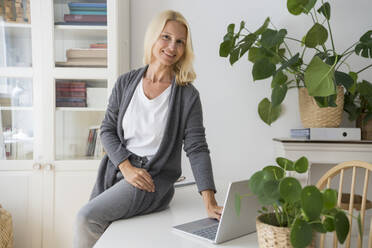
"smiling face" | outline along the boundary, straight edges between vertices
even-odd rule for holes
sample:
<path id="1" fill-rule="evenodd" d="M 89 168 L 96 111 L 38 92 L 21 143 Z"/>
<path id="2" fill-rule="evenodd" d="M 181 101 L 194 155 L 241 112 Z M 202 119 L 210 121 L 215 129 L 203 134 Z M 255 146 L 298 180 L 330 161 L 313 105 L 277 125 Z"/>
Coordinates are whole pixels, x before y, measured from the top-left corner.
<path id="1" fill-rule="evenodd" d="M 164 28 L 154 45 L 152 49 L 152 62 L 157 62 L 163 65 L 170 66 L 176 64 L 183 55 L 185 51 L 185 47 L 187 38 L 187 30 L 185 26 L 179 22 L 175 21 L 168 21 L 164 27 Z"/>

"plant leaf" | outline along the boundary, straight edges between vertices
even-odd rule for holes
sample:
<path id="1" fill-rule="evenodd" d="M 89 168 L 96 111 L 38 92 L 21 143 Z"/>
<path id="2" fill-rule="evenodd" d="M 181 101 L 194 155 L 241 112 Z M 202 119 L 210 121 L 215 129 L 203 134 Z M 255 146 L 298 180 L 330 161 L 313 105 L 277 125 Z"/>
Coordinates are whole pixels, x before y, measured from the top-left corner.
<path id="1" fill-rule="evenodd" d="M 221 57 L 227 57 L 230 53 L 231 49 L 235 46 L 235 42 L 236 40 L 234 36 L 234 32 L 235 24 L 231 23 L 233 24 L 229 24 L 227 28 L 227 32 L 224 37 L 224 40 L 220 45 L 219 53 Z"/>
<path id="2" fill-rule="evenodd" d="M 310 96 L 327 96 L 336 94 L 336 90 L 334 81 L 334 77 L 333 68 L 322 61 L 318 56 L 314 56 L 305 72 L 304 77 L 305 81 L 305 85 L 308 90 Z"/>
<path id="3" fill-rule="evenodd" d="M 283 101 L 286 95 L 287 91 L 287 85 L 283 84 L 284 85 L 276 85 L 273 90 L 271 96 L 272 106 L 275 107 L 281 104 Z"/>
<path id="4" fill-rule="evenodd" d="M 275 180 L 269 180 L 271 181 L 266 181 L 264 185 L 264 190 L 263 190 L 265 198 L 271 201 L 270 205 L 278 201 L 280 197 L 279 188 L 279 181 Z"/>
<path id="5" fill-rule="evenodd" d="M 280 181 L 279 188 L 280 196 L 286 201 L 290 203 L 293 203 L 299 200 L 300 200 L 301 194 L 301 185 L 298 181 L 298 180 L 292 177 L 286 177 Z"/>
<path id="6" fill-rule="evenodd" d="M 261 119 L 262 120 L 267 124 L 270 125 L 276 120 L 277 120 L 280 115 L 281 111 L 281 106 L 279 105 L 275 107 L 273 107 L 270 101 L 266 98 L 264 98 L 259 104 L 258 108 L 258 112 Z"/>
<path id="7" fill-rule="evenodd" d="M 337 107 L 336 101 L 337 97 L 337 94 L 333 94 L 335 95 L 332 95 L 324 97 L 314 97 L 314 100 L 315 98 L 317 104 L 320 108 L 331 107 Z"/>
<path id="8" fill-rule="evenodd" d="M 328 36 L 328 32 L 326 28 L 322 25 L 318 23 L 315 23 L 312 28 L 308 31 L 306 35 L 305 42 L 306 47 L 313 48 L 314 48 L 318 45 L 323 45 L 327 40 Z"/>
<path id="9" fill-rule="evenodd" d="M 361 241 L 363 241 L 363 231 L 362 227 L 361 218 L 360 212 L 359 211 L 357 219 L 358 227 L 359 236 L 361 237 Z M 361 247 L 363 247 L 363 244 L 361 244 Z"/>
<path id="10" fill-rule="evenodd" d="M 328 209 L 332 209 L 332 208 L 336 207 L 337 201 L 337 191 L 333 189 L 327 189 L 323 192 L 324 208 Z"/>
<path id="11" fill-rule="evenodd" d="M 353 86 L 354 82 L 353 78 L 350 75 L 340 71 L 335 71 L 335 81 L 337 85 L 341 85 L 345 87 L 348 90 Z"/>
<path id="12" fill-rule="evenodd" d="M 327 63 L 327 64 L 332 66 L 333 65 L 339 62 L 342 57 L 344 56 L 341 55 L 338 55 L 334 56 L 329 56 L 327 57 L 326 55 L 326 59 L 325 63 Z"/>
<path id="13" fill-rule="evenodd" d="M 347 92 L 344 96 L 344 108 L 343 106 L 344 111 L 348 113 L 349 115 L 349 120 L 352 121 L 356 120 L 359 114 L 358 111 L 358 105 L 357 107 L 354 101 L 355 96 L 353 95 L 349 92 Z"/>
<path id="14" fill-rule="evenodd" d="M 323 14 L 324 17 L 328 20 L 330 20 L 330 16 L 331 12 L 330 4 L 327 2 L 323 4 L 317 11 L 319 13 Z"/>
<path id="15" fill-rule="evenodd" d="M 305 9 L 305 7 L 308 3 L 309 0 L 287 0 L 287 8 L 290 13 L 294 15 L 298 15 L 302 13 Z"/>
<path id="16" fill-rule="evenodd" d="M 294 167 L 296 172 L 299 173 L 303 173 L 307 172 L 308 168 L 308 159 L 304 156 L 300 158 L 295 162 Z"/>
<path id="17" fill-rule="evenodd" d="M 359 55 L 366 58 L 372 58 L 372 30 L 368 30 L 360 39 L 360 43 L 357 44 L 355 48 L 355 52 Z"/>
<path id="18" fill-rule="evenodd" d="M 254 81 L 264 79 L 269 77 L 273 75 L 275 71 L 276 68 L 274 64 L 270 62 L 267 58 L 264 58 L 259 60 L 255 63 L 254 64 L 252 69 L 252 73 Z"/>
<path id="19" fill-rule="evenodd" d="M 266 50 L 261 47 L 260 48 L 256 47 L 251 47 L 248 54 L 248 60 L 252 62 L 253 63 L 255 63 L 259 60 L 264 58 L 268 58 L 270 61 L 271 57 L 270 54 L 267 53 Z"/>
<path id="20" fill-rule="evenodd" d="M 270 22 L 270 18 L 268 16 L 265 20 L 264 24 L 257 30 L 253 33 L 258 36 L 259 35 L 263 33 L 267 28 Z"/>
<path id="21" fill-rule="evenodd" d="M 282 157 L 278 157 L 277 159 L 276 157 L 276 161 L 278 165 L 282 168 L 287 171 L 294 171 L 294 165 L 293 161 L 290 160 Z"/>
<path id="22" fill-rule="evenodd" d="M 314 6 L 317 0 L 309 0 L 305 7 L 304 6 L 305 10 L 303 12 L 307 14 L 309 13 Z"/>
<path id="23" fill-rule="evenodd" d="M 285 52 L 285 49 L 279 49 L 277 55 L 274 50 L 275 50 L 275 48 L 269 49 L 267 49 L 263 47 L 251 47 L 249 50 L 248 56 L 248 60 L 254 63 L 260 59 L 264 58 L 268 58 L 271 63 L 273 64 L 277 64 L 281 61 L 281 57 L 279 56 L 283 56 Z"/>
<path id="24" fill-rule="evenodd" d="M 233 49 L 231 52 L 230 50 L 230 55 L 229 60 L 231 65 L 232 65 L 239 59 L 240 49 L 241 48 L 237 48 Z"/>
<path id="25" fill-rule="evenodd" d="M 335 224 L 335 228 L 338 240 L 341 244 L 343 244 L 348 234 L 350 226 L 349 223 L 348 219 L 343 211 L 339 211 L 335 216 L 334 222 Z"/>
<path id="26" fill-rule="evenodd" d="M 287 61 L 286 60 L 276 72 L 281 71 L 287 68 L 288 67 L 294 66 L 295 65 L 299 63 L 300 62 L 299 53 L 297 53 Z"/>
<path id="27" fill-rule="evenodd" d="M 249 188 L 254 194 L 258 195 L 262 193 L 263 189 L 264 179 L 263 181 L 264 174 L 262 171 L 258 171 L 251 176 L 249 180 Z"/>
<path id="28" fill-rule="evenodd" d="M 284 39 L 285 35 L 286 37 L 287 32 L 285 29 L 281 29 L 278 31 L 270 29 L 266 29 L 262 34 L 260 42 L 262 46 L 268 49 L 278 46 L 283 43 Z"/>
<path id="29" fill-rule="evenodd" d="M 313 229 L 314 230 L 321 233 L 326 233 L 327 231 L 321 223 L 312 223 L 311 226 Z"/>
<path id="30" fill-rule="evenodd" d="M 240 45 L 239 43 L 240 53 L 240 57 L 242 57 L 251 47 L 254 43 L 256 41 L 257 37 L 255 34 L 247 34 L 249 35 L 245 36 L 241 43 Z"/>
<path id="31" fill-rule="evenodd" d="M 235 209 L 237 216 L 240 216 L 241 202 L 241 196 L 237 193 L 235 193 Z"/>
<path id="32" fill-rule="evenodd" d="M 326 231 L 331 232 L 333 232 L 335 230 L 335 226 L 333 218 L 328 217 L 323 221 L 323 225 L 326 230 Z"/>
<path id="33" fill-rule="evenodd" d="M 312 229 L 310 225 L 305 221 L 298 218 L 294 221 L 294 223 L 291 229 L 290 237 L 291 243 L 294 248 L 304 248 L 308 246 L 312 241 Z"/>
<path id="34" fill-rule="evenodd" d="M 372 95 L 372 84 L 369 82 L 365 80 L 364 80 L 360 83 L 358 83 L 357 88 L 357 90 L 361 96 L 363 96 L 367 97 Z"/>
<path id="35" fill-rule="evenodd" d="M 318 219 L 322 210 L 323 206 L 323 197 L 319 189 L 312 185 L 311 185 L 304 187 L 301 193 L 301 205 L 306 215 L 310 220 L 314 220 Z"/>
<path id="36" fill-rule="evenodd" d="M 262 171 L 269 173 L 271 173 L 272 174 L 274 179 L 277 180 L 278 180 L 284 177 L 285 173 L 283 169 L 277 166 L 267 166 L 263 168 Z"/>
<path id="37" fill-rule="evenodd" d="M 284 74 L 283 71 L 278 71 L 274 74 L 273 79 L 271 83 L 271 88 L 273 88 L 277 86 L 277 85 L 281 85 L 285 83 L 286 83 L 287 79 L 288 79 L 287 75 Z"/>

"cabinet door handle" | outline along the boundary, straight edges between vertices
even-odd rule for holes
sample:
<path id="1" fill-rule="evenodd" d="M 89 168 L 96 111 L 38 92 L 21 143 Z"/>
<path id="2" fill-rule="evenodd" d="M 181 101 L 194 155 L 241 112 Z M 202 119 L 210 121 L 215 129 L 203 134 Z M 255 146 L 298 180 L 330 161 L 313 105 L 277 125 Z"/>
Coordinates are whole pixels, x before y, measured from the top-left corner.
<path id="1" fill-rule="evenodd" d="M 46 164 L 45 167 L 45 169 L 50 171 L 51 170 L 53 169 L 53 165 L 49 164 Z"/>
<path id="2" fill-rule="evenodd" d="M 33 165 L 33 169 L 36 170 L 40 170 L 41 168 L 41 164 L 40 163 L 36 163 Z"/>

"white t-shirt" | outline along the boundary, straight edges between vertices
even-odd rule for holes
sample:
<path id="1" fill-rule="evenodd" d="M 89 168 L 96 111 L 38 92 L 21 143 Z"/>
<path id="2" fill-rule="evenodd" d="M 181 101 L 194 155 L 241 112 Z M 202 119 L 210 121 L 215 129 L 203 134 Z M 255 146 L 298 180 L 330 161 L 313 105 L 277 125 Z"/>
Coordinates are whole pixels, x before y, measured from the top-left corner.
<path id="1" fill-rule="evenodd" d="M 169 102 L 171 88 L 170 86 L 161 93 L 160 95 L 153 99 L 148 99 L 144 93 L 143 86 L 143 80 L 141 79 L 136 89 L 128 106 L 122 121 L 122 127 L 124 131 L 124 138 L 126 141 L 126 148 L 130 151 L 140 156 L 145 156 L 151 159 L 151 157 L 155 155 L 161 143 L 165 128 L 168 114 Z"/>

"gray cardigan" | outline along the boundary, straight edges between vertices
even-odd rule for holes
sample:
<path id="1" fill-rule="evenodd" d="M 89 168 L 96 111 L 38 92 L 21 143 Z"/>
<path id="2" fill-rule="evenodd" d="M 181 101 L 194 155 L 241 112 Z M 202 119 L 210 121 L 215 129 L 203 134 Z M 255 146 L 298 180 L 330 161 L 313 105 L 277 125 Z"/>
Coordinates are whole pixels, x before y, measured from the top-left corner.
<path id="1" fill-rule="evenodd" d="M 147 162 L 146 168 L 155 181 L 159 182 L 168 189 L 174 184 L 181 174 L 181 152 L 182 144 L 187 156 L 188 156 L 199 192 L 208 189 L 216 191 L 214 183 L 210 156 L 208 147 L 205 137 L 205 129 L 203 125 L 202 107 L 198 91 L 193 85 L 179 86 L 173 79 L 171 89 L 169 112 L 163 139 L 157 152 L 152 159 Z M 138 84 L 146 71 L 148 66 L 139 69 L 131 71 L 119 77 L 112 91 L 109 101 L 105 116 L 100 129 L 100 135 L 103 146 L 107 154 L 105 155 L 100 164 L 96 183 L 92 193 L 91 199 L 103 192 L 114 184 L 119 164 L 130 157 L 131 152 L 127 150 L 122 127 L 122 120 L 127 107 Z"/>

